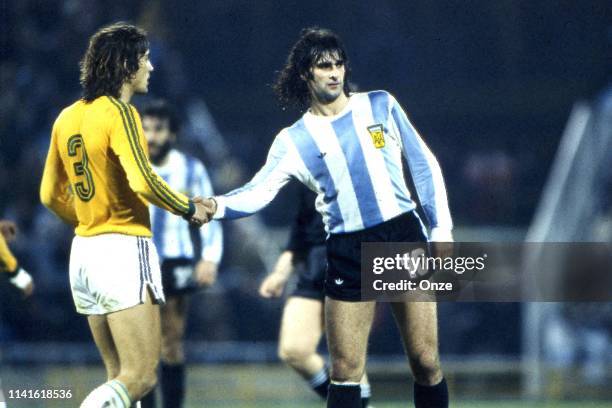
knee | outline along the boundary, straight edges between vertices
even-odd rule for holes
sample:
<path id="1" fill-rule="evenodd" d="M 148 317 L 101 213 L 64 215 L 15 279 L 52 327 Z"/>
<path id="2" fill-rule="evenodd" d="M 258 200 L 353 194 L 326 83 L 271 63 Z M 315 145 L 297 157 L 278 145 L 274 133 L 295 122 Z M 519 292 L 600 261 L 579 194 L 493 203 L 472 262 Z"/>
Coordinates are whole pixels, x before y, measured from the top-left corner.
<path id="1" fill-rule="evenodd" d="M 144 369 L 140 371 L 136 371 L 125 373 L 125 376 L 128 377 L 131 387 L 138 396 L 143 396 L 150 392 L 157 384 L 157 374 L 155 369 Z"/>
<path id="2" fill-rule="evenodd" d="M 439 358 L 436 348 L 425 350 L 420 350 L 410 355 L 410 361 L 415 379 L 419 384 L 426 385 L 434 385 L 440 382 L 442 378 L 442 373 Z"/>
<path id="3" fill-rule="evenodd" d="M 360 382 L 364 372 L 365 364 L 365 360 L 354 356 L 343 356 L 336 358 L 332 358 L 331 367 L 331 376 L 332 380 L 340 382 Z"/>
<path id="4" fill-rule="evenodd" d="M 166 338 L 162 340 L 161 355 L 161 359 L 164 363 L 171 364 L 180 364 L 184 362 L 184 353 L 183 344 L 180 338 L 172 338 L 170 339 Z"/>
<path id="5" fill-rule="evenodd" d="M 281 343 L 278 350 L 278 357 L 285 363 L 292 367 L 299 366 L 305 362 L 315 351 L 310 348 L 305 346 L 301 344 L 293 343 Z"/>

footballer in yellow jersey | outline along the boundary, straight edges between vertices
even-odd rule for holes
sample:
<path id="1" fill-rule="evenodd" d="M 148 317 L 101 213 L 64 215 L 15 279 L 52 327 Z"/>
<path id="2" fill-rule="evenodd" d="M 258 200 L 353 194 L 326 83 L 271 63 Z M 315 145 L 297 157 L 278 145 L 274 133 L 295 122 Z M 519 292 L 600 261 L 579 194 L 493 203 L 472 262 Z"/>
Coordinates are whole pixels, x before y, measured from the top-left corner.
<path id="1" fill-rule="evenodd" d="M 190 217 L 195 210 L 194 204 L 189 201 L 187 197 L 168 186 L 151 168 L 148 157 L 146 140 L 143 133 L 140 118 L 135 108 L 112 96 L 104 95 L 91 102 L 79 100 L 62 111 L 53 126 L 51 142 L 41 186 L 41 200 L 62 219 L 76 226 L 75 234 L 82 236 L 91 236 L 106 233 L 116 233 L 151 237 L 149 212 L 147 201 L 178 215 Z"/>
<path id="2" fill-rule="evenodd" d="M 32 278 L 23 268 L 19 267 L 17 260 L 11 252 L 6 242 L 11 240 L 15 237 L 17 230 L 13 222 L 4 220 L 0 220 L 0 274 L 9 276 L 10 282 L 23 292 L 26 297 L 32 294 L 34 287 Z M 5 400 L 2 389 L 2 384 L 0 379 L 0 408 L 6 408 Z"/>
<path id="3" fill-rule="evenodd" d="M 72 243 L 69 269 L 71 290 L 77 311 L 86 315 L 95 341 L 103 359 L 108 380 L 92 391 L 80 405 L 86 408 L 108 406 L 128 408 L 151 390 L 156 382 L 156 369 L 161 355 L 159 305 L 165 302 L 157 253 L 151 237 L 150 220 L 147 204 L 151 203 L 201 226 L 209 217 L 207 207 L 200 199 L 189 200 L 186 196 L 172 189 L 151 169 L 139 114 L 129 103 L 133 93 L 147 93 L 149 75 L 154 70 L 149 60 L 148 41 L 143 30 L 125 23 L 117 23 L 100 29 L 90 39 L 88 48 L 81 62 L 81 82 L 84 97 L 62 111 L 54 124 L 40 191 L 41 201 L 62 220 L 75 226 L 75 236 Z"/>
<path id="4" fill-rule="evenodd" d="M 8 247 L 7 241 L 10 241 L 16 235 L 16 227 L 14 223 L 2 220 L 0 223 L 0 272 L 8 273 L 10 280 L 10 282 L 23 292 L 25 296 L 31 295 L 33 288 L 33 280 L 27 271 L 20 267 L 17 260 Z"/>

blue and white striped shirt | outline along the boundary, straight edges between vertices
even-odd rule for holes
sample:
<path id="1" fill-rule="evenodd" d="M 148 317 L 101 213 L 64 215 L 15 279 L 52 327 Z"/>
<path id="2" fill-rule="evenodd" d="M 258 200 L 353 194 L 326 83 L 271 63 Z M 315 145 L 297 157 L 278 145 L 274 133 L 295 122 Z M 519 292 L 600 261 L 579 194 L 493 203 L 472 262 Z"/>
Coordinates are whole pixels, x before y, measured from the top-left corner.
<path id="1" fill-rule="evenodd" d="M 402 167 L 402 154 L 406 158 L 420 201 L 429 220 L 432 241 L 452 241 L 452 224 L 443 177 L 436 159 L 410 122 L 402 108 L 392 95 L 384 91 L 352 94 L 346 107 L 335 116 L 317 116 L 308 112 L 290 127 L 283 129 L 276 137 L 271 147 L 265 165 L 248 184 L 227 194 L 216 197 L 218 208 L 215 218 L 232 219 L 250 215 L 267 205 L 293 176 L 317 193 L 316 208 L 321 213 L 327 232 L 332 234 L 350 232 L 368 228 L 413 210 L 417 207 L 405 183 Z"/>
<path id="2" fill-rule="evenodd" d="M 197 196 L 208 197 L 213 194 L 211 182 L 205 168 L 201 162 L 174 149 L 168 153 L 167 161 L 161 166 L 153 166 L 154 170 L 171 186 L 182 193 L 190 197 Z M 178 258 L 192 258 L 196 257 L 188 223 L 181 219 L 155 206 L 150 206 L 153 239 L 161 259 Z M 199 258 L 219 264 L 222 255 L 223 243 L 222 229 L 220 223 L 213 221 L 204 226 L 199 230 L 201 238 L 202 250 Z"/>

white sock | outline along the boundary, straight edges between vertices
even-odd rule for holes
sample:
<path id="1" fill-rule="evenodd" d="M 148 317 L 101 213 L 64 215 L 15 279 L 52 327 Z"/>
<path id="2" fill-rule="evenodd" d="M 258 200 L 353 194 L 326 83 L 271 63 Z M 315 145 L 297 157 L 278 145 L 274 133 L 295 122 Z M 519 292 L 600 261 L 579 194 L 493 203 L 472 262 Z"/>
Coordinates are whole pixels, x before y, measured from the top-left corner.
<path id="1" fill-rule="evenodd" d="M 131 401 L 126 387 L 119 380 L 112 380 L 105 383 L 93 390 L 85 399 L 81 404 L 80 408 L 101 408 L 105 407 L 114 408 L 131 408 Z"/>
<path id="2" fill-rule="evenodd" d="M 361 392 L 361 398 L 370 398 L 372 394 L 371 392 L 371 388 L 370 384 L 366 384 L 362 383 L 360 384 Z"/>

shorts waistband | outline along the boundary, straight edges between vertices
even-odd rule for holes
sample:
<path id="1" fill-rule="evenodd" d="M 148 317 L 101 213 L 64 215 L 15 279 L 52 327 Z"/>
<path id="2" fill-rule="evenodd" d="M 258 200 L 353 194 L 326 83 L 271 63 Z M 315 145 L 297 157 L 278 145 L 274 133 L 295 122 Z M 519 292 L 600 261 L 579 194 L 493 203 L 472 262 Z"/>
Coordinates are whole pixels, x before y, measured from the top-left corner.
<path id="1" fill-rule="evenodd" d="M 362 235 L 374 233 L 385 230 L 392 224 L 395 224 L 399 222 L 410 221 L 420 224 L 420 221 L 414 210 L 413 210 L 403 213 L 395 217 L 383 222 L 370 227 L 355 231 L 348 232 L 342 233 L 331 234 L 329 239 L 345 237 L 357 237 Z"/>

